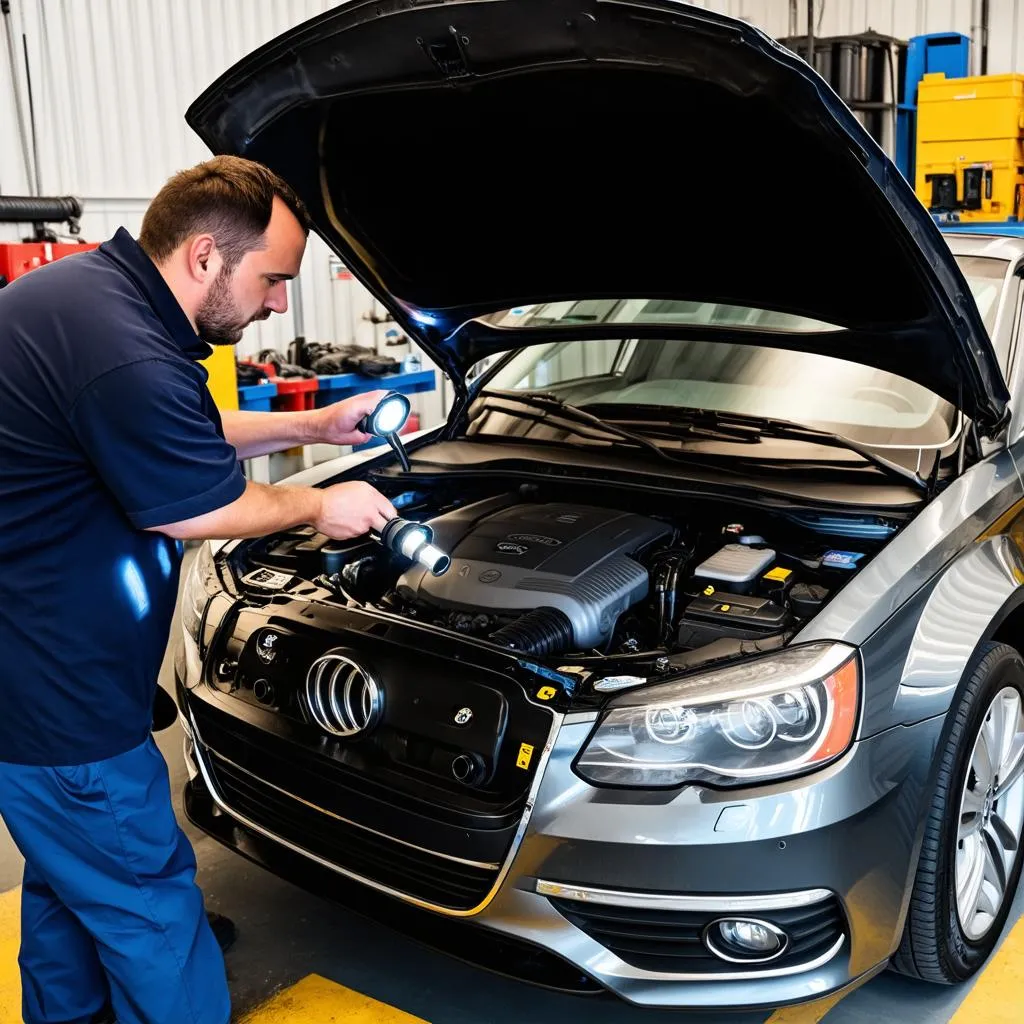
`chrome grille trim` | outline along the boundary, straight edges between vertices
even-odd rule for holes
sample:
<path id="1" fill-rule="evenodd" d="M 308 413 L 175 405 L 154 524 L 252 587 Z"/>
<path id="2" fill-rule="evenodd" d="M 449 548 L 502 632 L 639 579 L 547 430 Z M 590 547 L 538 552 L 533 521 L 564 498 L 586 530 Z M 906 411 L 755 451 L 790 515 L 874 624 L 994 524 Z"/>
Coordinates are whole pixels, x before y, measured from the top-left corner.
<path id="1" fill-rule="evenodd" d="M 438 905 L 384 885 L 332 862 L 276 834 L 230 806 L 224 798 L 213 780 L 205 755 L 208 749 L 202 740 L 194 718 L 189 709 L 189 720 L 195 741 L 196 762 L 212 799 L 218 808 L 252 831 L 332 871 L 384 894 L 412 905 L 450 917 L 470 917 L 480 913 L 491 903 L 503 885 L 524 838 L 536 803 L 536 798 L 564 716 L 551 709 L 547 709 L 551 715 L 552 723 L 529 790 L 522 817 L 507 854 L 492 887 L 481 902 L 467 911 Z M 259 780 L 269 786 L 273 785 Z"/>
<path id="2" fill-rule="evenodd" d="M 367 668 L 340 651 L 332 651 L 316 659 L 308 669 L 304 686 L 306 709 L 319 727 L 335 737 L 350 738 L 373 729 L 383 714 L 384 691 L 374 676 Z"/>
<path id="3" fill-rule="evenodd" d="M 660 981 L 713 982 L 730 982 L 759 981 L 796 975 L 815 970 L 827 964 L 840 952 L 846 941 L 845 935 L 841 935 L 832 947 L 813 960 L 783 968 L 767 968 L 763 970 L 726 973 L 705 973 L 659 972 L 651 971 L 628 964 L 613 953 L 596 943 L 602 954 L 588 961 L 588 967 L 598 976 L 609 976 L 637 980 Z"/>
<path id="4" fill-rule="evenodd" d="M 476 861 L 438 852 L 401 839 L 330 811 L 264 779 L 233 761 L 213 751 L 215 759 L 224 763 L 280 794 L 321 814 L 386 840 L 437 858 L 472 867 L 488 870 L 498 870 L 501 863 Z"/>
<path id="5" fill-rule="evenodd" d="M 725 896 L 711 896 L 611 890 L 566 884 L 538 879 L 534 887 L 538 894 L 554 898 L 573 900 L 583 903 L 652 910 L 681 911 L 695 911 L 725 914 L 741 914 L 806 907 L 824 902 L 835 895 L 829 890 L 820 888 L 785 893 Z"/>

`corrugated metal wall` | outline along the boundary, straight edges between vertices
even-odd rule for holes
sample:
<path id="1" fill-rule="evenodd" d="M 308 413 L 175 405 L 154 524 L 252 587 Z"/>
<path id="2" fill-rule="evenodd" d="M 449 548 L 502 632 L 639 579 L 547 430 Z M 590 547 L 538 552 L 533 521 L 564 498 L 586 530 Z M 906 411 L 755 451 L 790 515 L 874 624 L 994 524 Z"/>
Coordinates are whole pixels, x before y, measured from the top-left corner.
<path id="1" fill-rule="evenodd" d="M 171 172 L 205 158 L 204 148 L 183 123 L 183 113 L 190 101 L 229 65 L 287 28 L 336 5 L 329 0 L 12 0 L 12 22 L 19 61 L 19 88 L 25 89 L 21 34 L 27 43 L 36 117 L 43 194 L 77 194 L 86 202 L 83 235 L 92 240 L 106 238 L 120 224 L 136 232 L 148 200 Z M 971 35 L 978 0 L 817 0 L 816 31 L 819 36 L 860 32 L 869 29 L 903 38 L 924 32 L 955 30 Z M 328 340 L 373 344 L 376 328 L 362 317 L 372 305 L 359 285 L 332 278 L 328 249 L 314 238 L 304 263 L 301 281 L 306 337 Z M 989 72 L 1024 70 L 1024 26 L 1020 0 L 991 0 Z M 28 184 L 17 133 L 6 54 L 0 52 L 0 191 L 11 194 L 26 192 Z M 710 0 L 702 5 L 748 20 L 776 37 L 806 31 L 806 2 L 798 0 L 794 27 L 789 0 Z M 295 333 L 288 315 L 250 327 L 242 350 L 285 346 Z M 380 148 L 382 159 L 388 159 L 391 141 L 384 137 L 366 143 Z M 18 237 L 15 228 L 0 224 L 0 237 Z"/>
<path id="2" fill-rule="evenodd" d="M 22 33 L 28 45 L 43 194 L 75 194 L 85 201 L 82 236 L 92 241 L 107 238 L 120 224 L 136 233 L 149 199 L 172 172 L 200 161 L 210 154 L 182 120 L 187 105 L 215 78 L 237 60 L 286 29 L 336 5 L 328 0 L 11 0 L 19 62 L 22 57 Z M 359 343 L 373 345 L 377 328 L 361 316 L 372 308 L 371 298 L 358 284 L 331 278 L 328 247 L 313 237 L 304 262 L 301 280 L 306 337 L 348 340 L 355 329 Z M 9 194 L 25 194 L 28 184 L 12 102 L 7 56 L 0 52 L 0 189 Z M 290 314 L 250 327 L 240 348 L 248 353 L 267 347 L 283 349 L 295 334 Z M 0 237 L 18 238 L 17 228 L 0 224 Z M 23 65 L 18 69 L 23 98 L 26 84 Z"/>

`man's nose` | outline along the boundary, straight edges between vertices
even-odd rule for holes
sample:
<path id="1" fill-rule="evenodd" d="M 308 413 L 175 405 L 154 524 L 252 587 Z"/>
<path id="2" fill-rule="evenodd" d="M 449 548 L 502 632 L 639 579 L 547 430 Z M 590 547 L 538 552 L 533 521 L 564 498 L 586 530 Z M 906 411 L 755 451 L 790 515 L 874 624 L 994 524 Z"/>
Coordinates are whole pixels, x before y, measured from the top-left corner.
<path id="1" fill-rule="evenodd" d="M 268 292 L 264 305 L 267 308 L 275 312 L 282 314 L 286 312 L 288 308 L 288 300 L 286 282 L 280 281 L 274 284 Z"/>

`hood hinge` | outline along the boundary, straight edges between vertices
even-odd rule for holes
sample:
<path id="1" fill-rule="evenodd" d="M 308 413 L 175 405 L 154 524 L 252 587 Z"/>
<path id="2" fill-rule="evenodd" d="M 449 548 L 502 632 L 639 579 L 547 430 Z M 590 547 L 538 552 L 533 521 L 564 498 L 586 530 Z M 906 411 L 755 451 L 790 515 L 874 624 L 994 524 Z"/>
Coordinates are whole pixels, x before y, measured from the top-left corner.
<path id="1" fill-rule="evenodd" d="M 430 41 L 418 36 L 416 41 L 444 77 L 450 80 L 470 77 L 469 62 L 465 48 L 469 42 L 469 37 L 462 34 L 455 26 L 449 25 L 447 36 Z"/>

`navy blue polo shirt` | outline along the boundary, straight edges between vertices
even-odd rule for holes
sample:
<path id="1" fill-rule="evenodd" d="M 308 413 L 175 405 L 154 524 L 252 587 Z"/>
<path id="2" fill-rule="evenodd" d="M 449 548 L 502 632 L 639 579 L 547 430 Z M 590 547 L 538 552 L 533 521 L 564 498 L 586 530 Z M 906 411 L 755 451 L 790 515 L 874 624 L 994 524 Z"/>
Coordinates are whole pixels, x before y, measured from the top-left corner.
<path id="1" fill-rule="evenodd" d="M 123 228 L 96 250 L 70 256 L 28 273 L 0 291 L 0 761 L 49 766 L 81 764 L 116 756 L 143 742 L 149 734 L 157 676 L 167 644 L 177 591 L 182 546 L 161 533 L 145 531 L 215 510 L 239 498 L 246 484 L 234 449 L 224 438 L 219 414 L 206 386 L 207 370 L 196 362 L 210 354 L 149 257 Z"/>

